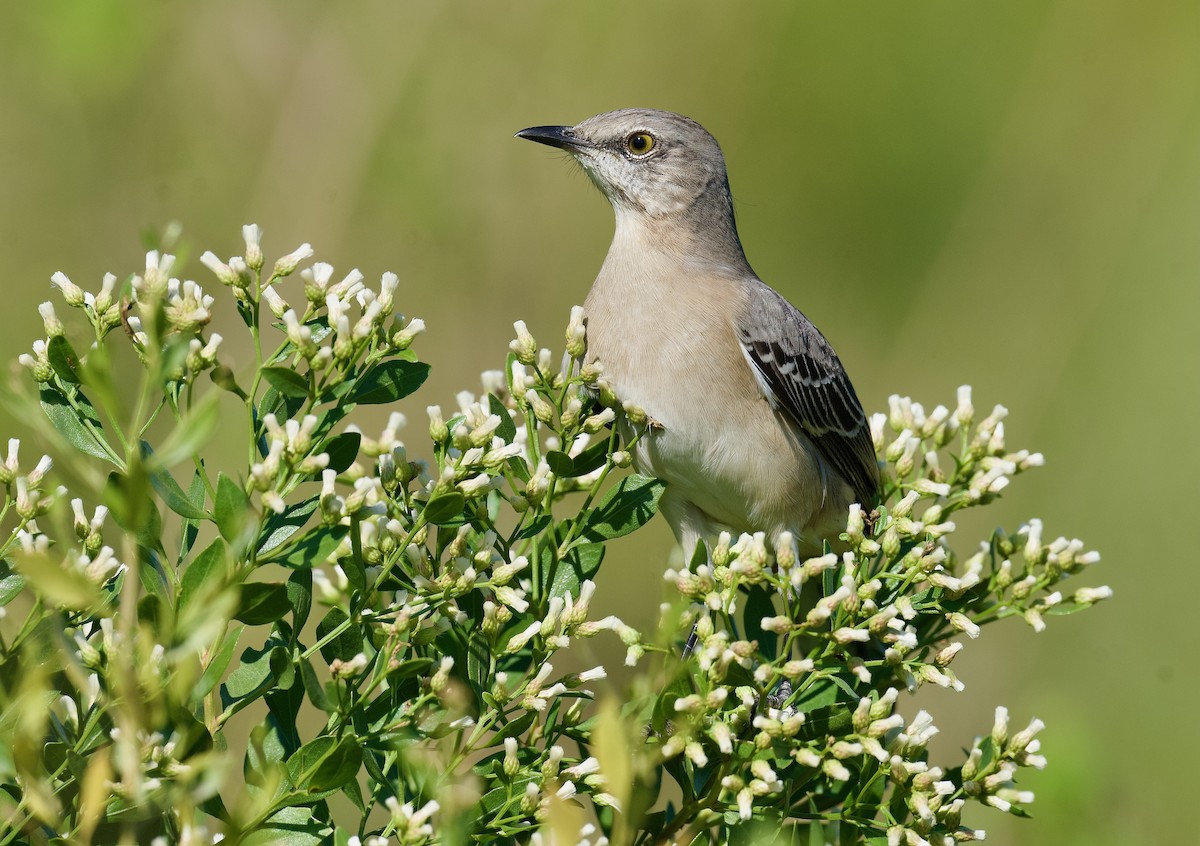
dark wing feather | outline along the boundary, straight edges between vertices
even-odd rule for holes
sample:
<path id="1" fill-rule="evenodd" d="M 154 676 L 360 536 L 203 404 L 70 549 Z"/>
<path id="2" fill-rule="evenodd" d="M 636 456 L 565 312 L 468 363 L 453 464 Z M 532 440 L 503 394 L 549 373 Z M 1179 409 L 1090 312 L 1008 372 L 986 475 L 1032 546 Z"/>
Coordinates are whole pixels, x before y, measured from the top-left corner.
<path id="1" fill-rule="evenodd" d="M 769 393 L 768 398 L 791 417 L 811 439 L 824 459 L 850 484 L 858 501 L 870 508 L 877 496 L 879 485 L 878 467 L 865 414 L 843 366 L 829 343 L 805 316 L 771 288 L 755 279 L 750 287 L 751 301 L 738 323 L 738 334 L 747 356 Z"/>

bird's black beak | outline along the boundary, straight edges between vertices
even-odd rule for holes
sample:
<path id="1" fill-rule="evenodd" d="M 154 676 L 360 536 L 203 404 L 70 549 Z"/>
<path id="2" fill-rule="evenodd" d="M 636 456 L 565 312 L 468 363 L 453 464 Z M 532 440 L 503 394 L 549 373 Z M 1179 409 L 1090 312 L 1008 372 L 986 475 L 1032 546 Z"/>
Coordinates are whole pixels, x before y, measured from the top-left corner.
<path id="1" fill-rule="evenodd" d="M 592 146 L 591 144 L 573 133 L 570 127 L 564 126 L 537 126 L 524 129 L 516 133 L 515 137 L 533 141 L 539 143 L 558 148 L 572 151 Z"/>

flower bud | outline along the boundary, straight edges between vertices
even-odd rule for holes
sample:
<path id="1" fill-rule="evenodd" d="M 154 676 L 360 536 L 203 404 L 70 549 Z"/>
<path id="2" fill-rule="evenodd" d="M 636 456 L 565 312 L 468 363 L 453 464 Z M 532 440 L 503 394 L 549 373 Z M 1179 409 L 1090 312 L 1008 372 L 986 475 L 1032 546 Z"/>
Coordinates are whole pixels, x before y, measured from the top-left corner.
<path id="1" fill-rule="evenodd" d="M 586 351 L 586 340 L 584 310 L 579 306 L 573 306 L 571 313 L 570 321 L 566 333 L 566 352 L 575 359 L 582 359 Z"/>
<path id="2" fill-rule="evenodd" d="M 264 263 L 264 259 L 260 244 L 261 234 L 261 228 L 254 224 L 247 224 L 242 227 L 243 238 L 245 243 L 245 251 L 244 256 L 247 266 L 256 272 L 260 271 Z"/>
<path id="3" fill-rule="evenodd" d="M 310 244 L 304 242 L 299 248 L 275 261 L 272 277 L 284 277 L 293 273 L 301 262 L 313 256 L 314 251 Z"/>
<path id="4" fill-rule="evenodd" d="M 440 405 L 432 405 L 427 407 L 427 412 L 430 420 L 429 427 L 429 433 L 431 440 L 439 444 L 445 441 L 449 435 L 449 431 L 446 423 L 443 419 Z"/>
<path id="5" fill-rule="evenodd" d="M 74 307 L 82 306 L 86 300 L 86 295 L 80 287 L 76 285 L 62 272 L 58 271 L 53 274 L 51 278 L 52 284 L 59 288 L 67 305 Z"/>
<path id="6" fill-rule="evenodd" d="M 519 320 L 514 323 L 514 328 L 516 332 L 516 338 L 510 342 L 509 348 L 514 354 L 519 362 L 526 365 L 532 365 L 536 362 L 537 350 L 537 344 L 523 320 Z"/>

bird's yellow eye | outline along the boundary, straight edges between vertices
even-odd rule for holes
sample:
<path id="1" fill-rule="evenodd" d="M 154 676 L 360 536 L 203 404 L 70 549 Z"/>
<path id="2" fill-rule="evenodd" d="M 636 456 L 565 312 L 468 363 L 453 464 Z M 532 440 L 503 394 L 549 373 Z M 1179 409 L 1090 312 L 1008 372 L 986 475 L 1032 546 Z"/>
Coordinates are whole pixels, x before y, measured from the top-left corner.
<path id="1" fill-rule="evenodd" d="M 626 146 L 630 153 L 640 156 L 649 153 L 655 146 L 656 142 L 654 136 L 647 132 L 635 132 L 628 136 L 626 140 Z"/>

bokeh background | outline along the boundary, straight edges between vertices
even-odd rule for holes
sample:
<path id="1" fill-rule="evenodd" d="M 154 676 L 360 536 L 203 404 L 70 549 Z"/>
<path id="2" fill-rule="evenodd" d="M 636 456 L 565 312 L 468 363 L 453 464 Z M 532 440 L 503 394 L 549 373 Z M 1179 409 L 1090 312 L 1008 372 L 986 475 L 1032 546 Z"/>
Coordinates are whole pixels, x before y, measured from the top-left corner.
<path id="1" fill-rule="evenodd" d="M 226 256 L 240 249 L 239 224 L 261 223 L 269 257 L 309 240 L 337 268 L 401 274 L 400 308 L 429 322 L 419 348 L 435 370 L 409 409 L 417 443 L 428 401 L 453 405 L 453 394 L 502 362 L 513 319 L 525 318 L 537 336 L 558 344 L 570 305 L 581 302 L 608 245 L 612 213 L 562 154 L 511 139 L 524 125 L 571 122 L 629 104 L 667 108 L 699 118 L 725 146 L 746 249 L 757 271 L 805 311 L 837 345 L 869 410 L 882 409 L 893 391 L 948 404 L 958 383 L 973 383 L 978 404 L 1010 407 L 1009 443 L 1045 451 L 1048 467 L 1019 481 L 992 515 L 1010 526 L 1040 514 L 1050 534 L 1080 535 L 1105 558 L 1083 583 L 1111 583 L 1117 599 L 1084 615 L 1055 619 L 1041 636 L 1013 620 L 970 649 L 956 666 L 968 692 L 925 696 L 950 752 L 990 725 L 992 705 L 1005 702 L 1017 721 L 1042 716 L 1050 768 L 1026 780 L 1038 795 L 1031 823 L 980 810 L 975 818 L 998 844 L 1195 844 L 1191 806 L 1200 751 L 1194 614 L 1200 594 L 1193 521 L 1200 400 L 1196 330 L 1200 286 L 1200 7 L 1193 1 L 1045 0 L 727 4 L 657 3 L 317 2 L 313 0 L 216 0 L 202 4 L 41 0 L 0 9 L 0 258 L 4 289 L 0 358 L 12 360 L 41 330 L 33 307 L 49 297 L 55 269 L 94 290 L 102 273 L 140 270 L 140 232 L 180 220 L 188 243 Z M 618 544 L 601 574 L 600 601 L 633 623 L 652 620 L 671 537 L 659 524 Z"/>

